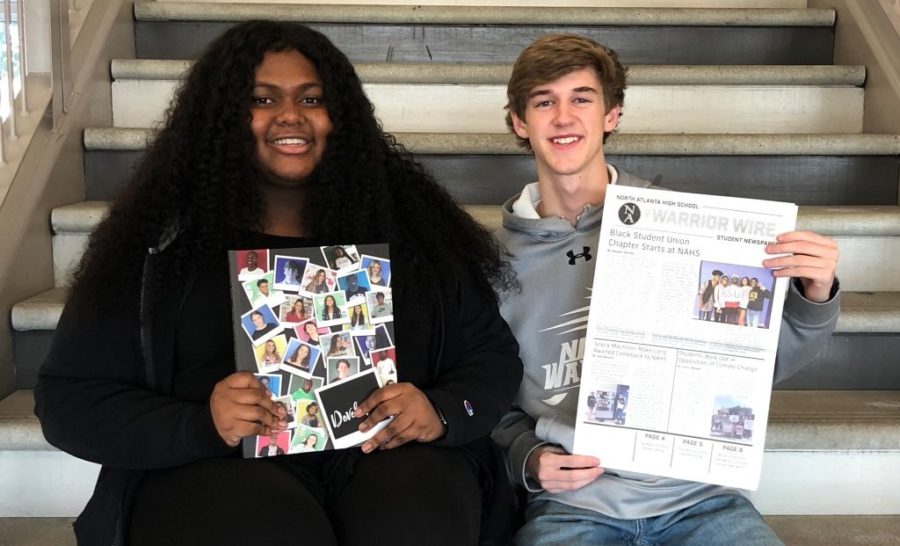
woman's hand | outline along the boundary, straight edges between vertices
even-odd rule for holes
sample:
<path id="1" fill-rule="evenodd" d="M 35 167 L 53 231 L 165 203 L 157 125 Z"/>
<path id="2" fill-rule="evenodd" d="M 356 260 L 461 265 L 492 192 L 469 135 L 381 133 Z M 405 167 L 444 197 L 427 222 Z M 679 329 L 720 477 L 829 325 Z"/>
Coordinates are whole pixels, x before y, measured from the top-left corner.
<path id="1" fill-rule="evenodd" d="M 218 433 L 227 444 L 233 447 L 238 445 L 243 437 L 254 435 L 266 436 L 285 429 L 288 425 L 284 420 L 285 414 L 284 409 L 276 406 L 271 398 L 271 392 L 257 380 L 253 374 L 248 372 L 237 372 L 226 377 L 216 384 L 210 398 L 210 409 L 214 424 Z"/>
<path id="2" fill-rule="evenodd" d="M 410 441 L 429 442 L 442 437 L 444 433 L 444 426 L 431 402 L 422 391 L 410 383 L 398 383 L 384 386 L 373 393 L 354 411 L 354 417 L 368 416 L 359 426 L 360 432 L 365 432 L 388 417 L 395 417 L 387 426 L 363 444 L 362 451 L 368 454 L 377 448 L 384 449 L 392 449 Z"/>

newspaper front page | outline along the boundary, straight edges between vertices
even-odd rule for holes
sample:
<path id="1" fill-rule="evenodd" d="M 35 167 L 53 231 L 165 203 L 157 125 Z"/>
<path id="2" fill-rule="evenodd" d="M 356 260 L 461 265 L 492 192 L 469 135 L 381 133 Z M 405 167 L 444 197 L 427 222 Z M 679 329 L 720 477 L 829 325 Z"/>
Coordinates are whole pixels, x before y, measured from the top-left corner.
<path id="1" fill-rule="evenodd" d="M 794 204 L 613 186 L 607 189 L 591 302 L 577 416 L 574 452 L 598 456 L 605 468 L 632 471 L 754 490 L 758 488 L 779 330 L 788 279 L 775 279 L 771 270 L 762 267 L 765 245 L 781 233 L 795 229 L 797 208 Z"/>

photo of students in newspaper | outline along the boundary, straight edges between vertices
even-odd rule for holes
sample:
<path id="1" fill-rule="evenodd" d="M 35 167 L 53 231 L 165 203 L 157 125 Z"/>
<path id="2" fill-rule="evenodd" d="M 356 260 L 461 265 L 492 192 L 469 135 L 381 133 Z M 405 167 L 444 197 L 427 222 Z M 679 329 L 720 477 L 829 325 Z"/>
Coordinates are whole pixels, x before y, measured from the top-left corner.
<path id="1" fill-rule="evenodd" d="M 711 417 L 710 434 L 711 438 L 723 439 L 752 445 L 753 428 L 755 417 L 754 411 L 745 402 L 730 395 L 721 395 L 716 397 Z"/>
<path id="2" fill-rule="evenodd" d="M 608 424 L 625 425 L 629 390 L 629 385 L 621 385 L 611 384 L 589 392 L 587 396 L 588 412 L 586 416 L 588 421 Z"/>
<path id="3" fill-rule="evenodd" d="M 754 328 L 768 328 L 770 323 L 772 291 L 768 288 L 774 286 L 774 277 L 771 271 L 761 267 L 706 261 L 700 261 L 699 281 L 694 318 L 704 321 Z"/>

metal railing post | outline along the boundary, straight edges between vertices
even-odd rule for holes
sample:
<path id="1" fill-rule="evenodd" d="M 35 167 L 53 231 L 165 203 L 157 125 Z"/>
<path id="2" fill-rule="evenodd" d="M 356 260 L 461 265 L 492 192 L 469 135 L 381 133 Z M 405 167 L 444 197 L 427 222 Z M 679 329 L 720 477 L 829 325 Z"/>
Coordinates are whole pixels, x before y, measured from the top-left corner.
<path id="1" fill-rule="evenodd" d="M 15 104 L 15 77 L 13 57 L 12 39 L 11 35 L 12 27 L 12 12 L 10 2 L 11 0 L 3 0 L 4 22 L 6 60 L 7 80 L 6 85 L 8 96 L 9 111 L 8 115 L 9 133 L 10 140 L 16 140 L 18 137 L 16 123 L 17 114 Z"/>
<path id="2" fill-rule="evenodd" d="M 71 85 L 71 73 L 68 0 L 51 0 L 51 26 L 52 68 L 51 76 L 52 94 L 52 112 L 54 129 L 58 128 L 68 110 L 68 91 Z"/>
<path id="3" fill-rule="evenodd" d="M 25 40 L 26 29 L 23 4 L 25 0 L 16 0 L 17 30 L 17 34 L 19 45 L 19 70 L 21 86 L 20 91 L 20 98 L 19 111 L 24 114 L 28 114 L 27 88 L 26 84 L 27 80 L 27 70 Z"/>

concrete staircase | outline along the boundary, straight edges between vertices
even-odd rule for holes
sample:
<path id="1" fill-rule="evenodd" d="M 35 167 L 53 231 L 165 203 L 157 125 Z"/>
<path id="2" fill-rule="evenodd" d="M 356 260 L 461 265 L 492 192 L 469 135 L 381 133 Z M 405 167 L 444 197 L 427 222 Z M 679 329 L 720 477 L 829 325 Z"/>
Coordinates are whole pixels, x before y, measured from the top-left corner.
<path id="1" fill-rule="evenodd" d="M 80 257 L 84 243 L 132 172 L 182 75 L 205 45 L 233 22 L 255 17 L 304 21 L 328 34 L 354 61 L 382 121 L 480 221 L 492 226 L 499 222 L 497 205 L 535 177 L 532 162 L 505 131 L 502 108 L 510 64 L 523 46 L 544 32 L 563 31 L 587 34 L 616 49 L 631 68 L 623 123 L 606 147 L 610 163 L 676 190 L 794 201 L 801 205 L 800 226 L 838 238 L 842 253 L 839 272 L 845 292 L 838 330 L 811 366 L 778 387 L 773 397 L 763 479 L 753 501 L 788 544 L 900 544 L 900 355 L 900 159 L 900 135 L 863 134 L 866 67 L 833 65 L 834 11 L 804 9 L 560 8 L 444 7 L 179 3 L 158 1 L 135 3 L 136 58 L 111 63 L 113 127 L 90 128 L 84 133 L 85 202 L 58 208 L 51 217 L 56 287 L 13 308 L 18 391 L 0 402 L 0 476 L 10 476 L 13 485 L 0 490 L 0 544 L 74 544 L 67 527 L 90 493 L 97 469 L 47 446 L 31 413 L 31 391 L 65 301 L 69 272 Z"/>

